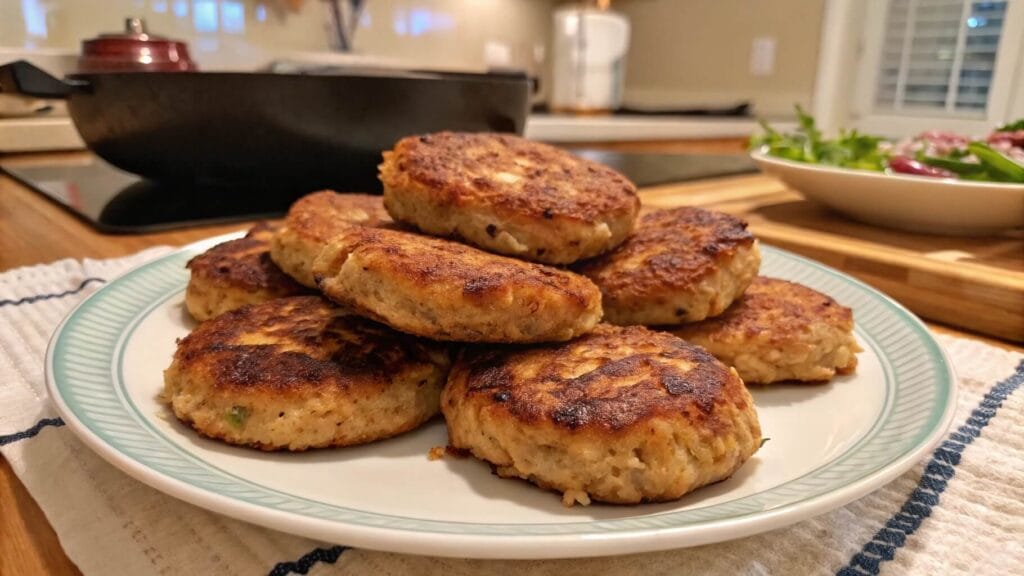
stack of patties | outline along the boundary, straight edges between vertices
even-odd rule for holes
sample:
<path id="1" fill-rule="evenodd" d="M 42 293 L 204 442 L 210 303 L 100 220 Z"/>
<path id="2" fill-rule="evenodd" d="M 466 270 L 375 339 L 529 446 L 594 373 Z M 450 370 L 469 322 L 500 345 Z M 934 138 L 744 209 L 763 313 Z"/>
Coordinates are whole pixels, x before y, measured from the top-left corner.
<path id="1" fill-rule="evenodd" d="M 563 494 L 563 503 L 672 501 L 701 486 L 728 478 L 760 448 L 761 433 L 753 401 L 743 381 L 820 380 L 856 366 L 850 310 L 805 287 L 757 277 L 760 261 L 757 241 L 735 217 L 693 208 L 654 211 L 637 220 L 640 208 L 634 185 L 615 171 L 556 148 L 509 135 L 441 133 L 405 138 L 383 156 L 384 198 L 320 192 L 297 201 L 278 230 L 255 229 L 247 238 L 218 246 L 192 261 L 187 307 L 202 324 L 181 342 L 165 378 L 165 396 L 178 417 L 206 436 L 269 450 L 340 446 L 369 442 L 410 430 L 442 411 L 447 423 L 450 446 L 489 462 L 500 476 L 521 478 Z"/>
<path id="2" fill-rule="evenodd" d="M 191 260 L 186 305 L 193 317 L 203 323 L 179 343 L 172 364 L 165 372 L 164 398 L 178 418 L 205 436 L 265 450 L 292 450 L 361 444 L 393 436 L 419 426 L 439 413 L 439 398 L 451 363 L 448 346 L 413 337 L 356 315 L 315 294 L 311 263 L 332 238 L 352 227 L 389 225 L 390 221 L 378 196 L 323 191 L 305 196 L 292 206 L 281 228 L 258 225 L 244 238 L 220 244 Z"/>
<path id="3" fill-rule="evenodd" d="M 402 139 L 383 159 L 384 206 L 396 221 L 435 238 L 407 231 L 355 228 L 342 232 L 319 256 L 312 270 L 323 293 L 337 303 L 401 331 L 435 340 L 462 342 L 440 401 L 452 447 L 487 461 L 500 476 L 520 478 L 562 493 L 564 503 L 599 501 L 622 503 L 673 500 L 698 487 L 727 478 L 760 447 L 760 430 L 752 399 L 738 375 L 702 349 L 668 333 L 598 323 L 602 315 L 600 289 L 585 276 L 547 264 L 568 265 L 612 251 L 630 235 L 640 208 L 634 185 L 615 171 L 553 147 L 506 135 L 443 133 Z"/>

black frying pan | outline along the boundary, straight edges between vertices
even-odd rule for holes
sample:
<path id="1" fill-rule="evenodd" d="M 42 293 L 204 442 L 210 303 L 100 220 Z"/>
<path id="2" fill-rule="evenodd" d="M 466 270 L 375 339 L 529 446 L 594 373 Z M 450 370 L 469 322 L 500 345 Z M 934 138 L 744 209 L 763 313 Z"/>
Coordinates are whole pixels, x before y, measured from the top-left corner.
<path id="1" fill-rule="evenodd" d="M 111 164 L 151 179 L 213 185 L 286 185 L 310 189 L 331 187 L 350 190 L 377 190 L 376 169 L 381 153 L 403 136 L 440 130 L 522 132 L 529 103 L 530 84 L 527 76 L 394 71 L 383 73 L 344 71 L 325 75 L 227 72 L 108 72 L 69 75 L 63 82 L 22 60 L 0 67 L 0 93 L 67 99 L 72 121 L 88 147 Z"/>

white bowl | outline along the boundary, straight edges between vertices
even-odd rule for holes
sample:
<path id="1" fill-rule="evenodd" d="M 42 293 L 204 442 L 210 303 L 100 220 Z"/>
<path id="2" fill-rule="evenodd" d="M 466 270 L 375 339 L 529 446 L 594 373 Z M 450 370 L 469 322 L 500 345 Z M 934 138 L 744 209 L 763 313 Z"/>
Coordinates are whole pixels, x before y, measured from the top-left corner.
<path id="1" fill-rule="evenodd" d="M 848 169 L 786 160 L 753 151 L 751 158 L 763 172 L 776 176 L 808 198 L 819 202 L 861 221 L 911 231 L 950 235 L 990 234 L 1017 227 L 1024 227 L 1024 185 L 980 182 L 890 174 L 865 170 Z"/>

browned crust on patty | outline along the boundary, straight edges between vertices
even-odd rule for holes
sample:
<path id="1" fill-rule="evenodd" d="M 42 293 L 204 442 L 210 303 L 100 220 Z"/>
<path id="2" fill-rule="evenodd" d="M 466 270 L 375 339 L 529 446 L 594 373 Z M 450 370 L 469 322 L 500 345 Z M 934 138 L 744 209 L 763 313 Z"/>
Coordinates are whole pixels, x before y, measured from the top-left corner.
<path id="1" fill-rule="evenodd" d="M 506 134 L 440 132 L 429 135 L 408 137 L 399 141 L 391 152 L 385 154 L 385 164 L 390 164 L 413 182 L 429 188 L 445 202 L 455 206 L 485 202 L 501 211 L 545 220 L 568 219 L 590 222 L 604 218 L 607 214 L 635 214 L 640 208 L 635 186 L 625 177 L 608 167 L 579 157 L 556 147 Z M 517 182 L 508 182 L 495 176 L 504 173 L 521 177 Z M 390 181 L 393 173 L 386 170 L 381 174 L 385 185 L 398 184 Z"/>
<path id="2" fill-rule="evenodd" d="M 319 296 L 299 296 L 244 307 L 224 314 L 202 324 L 179 342 L 174 361 L 178 371 L 208 377 L 214 392 L 243 394 L 247 397 L 268 396 L 306 397 L 310 394 L 327 395 L 386 388 L 400 372 L 418 367 L 445 364 L 447 352 L 442 346 L 405 335 L 336 307 Z"/>
<path id="3" fill-rule="evenodd" d="M 362 194 L 342 194 L 327 190 L 307 195 L 295 202 L 290 208 L 283 225 L 274 237 L 271 248 L 271 257 L 280 268 L 300 283 L 310 288 L 317 288 L 311 270 L 314 261 L 329 241 L 345 230 L 357 226 L 390 226 L 394 224 L 384 209 L 381 197 Z"/>
<path id="4" fill-rule="evenodd" d="M 577 433 L 612 435 L 640 426 L 654 418 L 682 418 L 700 430 L 717 435 L 731 428 L 731 423 L 721 418 L 717 407 L 727 404 L 741 410 L 746 409 L 749 396 L 740 378 L 705 351 L 671 335 L 637 326 L 623 328 L 601 323 L 593 332 L 567 343 L 540 347 L 492 347 L 468 346 L 462 350 L 450 374 L 443 401 L 481 402 L 496 414 L 529 425 L 544 425 Z"/>
<path id="5" fill-rule="evenodd" d="M 307 290 L 282 271 L 269 257 L 270 243 L 276 228 L 266 222 L 255 226 L 242 238 L 222 243 L 191 259 L 186 265 L 192 274 L 216 285 L 253 292 L 264 291 L 270 296 L 280 297 L 305 293 Z"/>
<path id="6" fill-rule="evenodd" d="M 600 316 L 600 292 L 584 277 L 555 268 L 492 254 L 447 240 L 394 230 L 361 227 L 348 230 L 337 237 L 321 255 L 314 268 L 318 284 L 328 297 L 365 315 L 407 332 L 436 339 L 488 342 L 493 335 L 472 328 L 480 317 L 490 319 L 507 311 L 506 321 L 511 324 L 524 320 L 523 314 L 543 316 L 546 311 L 556 312 L 568 319 L 568 326 L 556 326 L 555 332 L 544 331 L 529 341 L 571 338 L 568 328 L 581 329 L 574 324 L 582 317 L 592 318 L 592 323 L 581 328 L 589 330 Z M 358 298 L 336 278 L 351 257 L 360 261 L 361 270 L 353 272 L 380 285 L 378 294 Z M 411 323 L 388 310 L 389 298 L 412 303 L 434 318 L 428 322 L 421 318 Z M 448 325 L 466 325 L 466 330 L 448 330 L 440 327 Z M 566 335 L 553 338 L 554 333 Z"/>
<path id="7" fill-rule="evenodd" d="M 624 241 L 633 227 L 640 206 L 634 185 L 613 170 L 550 146 L 508 135 L 445 133 L 403 138 L 392 151 L 385 152 L 379 175 L 384 187 L 384 205 L 393 218 L 431 235 L 454 238 L 492 252 L 549 264 L 567 264 L 604 253 Z"/>
<path id="8" fill-rule="evenodd" d="M 372 252 L 382 257 L 377 262 L 395 276 L 400 276 L 424 287 L 442 282 L 459 285 L 461 294 L 473 298 L 485 298 L 501 291 L 508 286 L 531 286 L 552 290 L 576 304 L 584 307 L 594 298 L 593 284 L 579 276 L 559 269 L 487 253 L 471 247 L 451 241 L 398 231 L 373 229 L 354 229 L 344 234 L 347 253 L 359 251 L 365 253 Z"/>
<path id="9" fill-rule="evenodd" d="M 721 315 L 695 324 L 672 328 L 674 333 L 684 338 L 697 333 L 716 340 L 739 339 L 751 339 L 758 336 L 766 335 L 770 343 L 779 343 L 797 340 L 804 336 L 812 324 L 823 324 L 850 333 L 854 326 L 852 310 L 836 302 L 833 298 L 800 284 L 779 279 L 759 276 L 751 284 L 743 295 Z"/>
<path id="10" fill-rule="evenodd" d="M 310 241 L 326 243 L 343 231 L 354 225 L 373 226 L 390 223 L 391 219 L 385 210 L 380 196 L 366 194 L 340 193 L 329 190 L 324 190 L 303 196 L 292 205 L 283 224 L 293 232 Z"/>
<path id="11" fill-rule="evenodd" d="M 652 211 L 642 216 L 633 232 L 621 246 L 606 254 L 579 264 L 575 269 L 593 280 L 609 300 L 644 297 L 668 292 L 686 290 L 713 273 L 740 248 L 752 246 L 756 238 L 747 230 L 747 222 L 730 215 L 692 207 Z"/>

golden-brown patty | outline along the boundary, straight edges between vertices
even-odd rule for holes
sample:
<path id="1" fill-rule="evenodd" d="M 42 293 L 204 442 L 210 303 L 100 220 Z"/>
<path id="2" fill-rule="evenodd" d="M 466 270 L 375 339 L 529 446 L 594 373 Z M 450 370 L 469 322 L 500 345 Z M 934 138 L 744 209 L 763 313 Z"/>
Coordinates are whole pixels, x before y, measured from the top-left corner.
<path id="1" fill-rule="evenodd" d="M 562 492 L 564 504 L 594 500 L 616 503 L 673 500 L 699 487 L 729 477 L 760 447 L 761 431 L 752 398 L 740 378 L 704 350 L 671 335 L 637 326 L 624 328 L 601 323 L 592 333 L 560 345 L 521 347 L 465 346 L 454 365 L 441 399 L 452 448 L 467 450 L 496 467 L 499 476 L 524 478 L 543 487 Z"/>
<path id="2" fill-rule="evenodd" d="M 269 250 L 274 228 L 268 224 L 262 223 L 252 228 L 244 238 L 222 243 L 191 259 L 186 266 L 190 271 L 190 279 L 186 292 L 186 307 L 196 321 L 204 321 L 245 305 L 262 302 L 276 298 L 301 294 L 308 291 L 279 269 L 270 259 Z"/>
<path id="3" fill-rule="evenodd" d="M 746 222 L 727 214 L 689 207 L 649 212 L 642 216 L 634 233 L 616 250 L 577 266 L 576 270 L 592 279 L 601 288 L 606 321 L 621 325 L 659 325 L 698 321 L 721 313 L 742 293 L 757 274 L 760 263 L 760 255 L 755 238 L 746 228 Z"/>
<path id="4" fill-rule="evenodd" d="M 311 288 L 316 287 L 311 271 L 312 263 L 326 244 L 341 232 L 353 226 L 375 226 L 391 223 L 391 219 L 384 209 L 381 197 L 364 194 L 343 194 L 326 190 L 307 195 L 295 202 L 290 208 L 283 225 L 274 237 L 272 244 L 271 255 L 275 263 L 300 283 Z"/>
<path id="5" fill-rule="evenodd" d="M 836 374 L 853 372 L 857 364 L 856 352 L 861 351 L 853 335 L 853 315 L 850 309 L 839 304 L 828 296 L 802 285 L 774 278 L 758 277 L 726 312 L 715 318 L 673 329 L 674 333 L 690 342 L 703 346 L 725 363 L 734 366 L 745 382 L 763 384 L 788 380 L 817 381 L 828 380 Z"/>
<path id="6" fill-rule="evenodd" d="M 549 264 L 565 264 L 598 255 L 623 242 L 633 226 L 640 207 L 634 184 L 610 168 L 554 147 L 505 134 L 442 133 L 409 137 L 398 142 L 392 151 L 385 152 L 379 175 L 384 186 L 384 204 L 392 217 L 430 234 L 462 239 L 485 250 Z"/>
<path id="7" fill-rule="evenodd" d="M 324 294 L 333 300 L 399 330 L 437 340 L 473 342 L 528 342 L 566 340 L 591 330 L 601 318 L 600 293 L 587 278 L 558 269 L 492 254 L 447 240 L 394 230 L 359 227 L 343 232 L 323 252 L 314 264 L 314 273 Z"/>
<path id="8" fill-rule="evenodd" d="M 447 350 L 438 344 L 416 339 L 346 312 L 316 295 L 278 299 L 229 312 L 202 324 L 179 343 L 172 364 L 165 372 L 164 400 L 169 403 L 176 416 L 205 436 L 265 450 L 287 449 L 295 451 L 321 447 L 361 444 L 412 430 L 435 415 L 439 408 L 439 397 L 450 364 Z"/>

